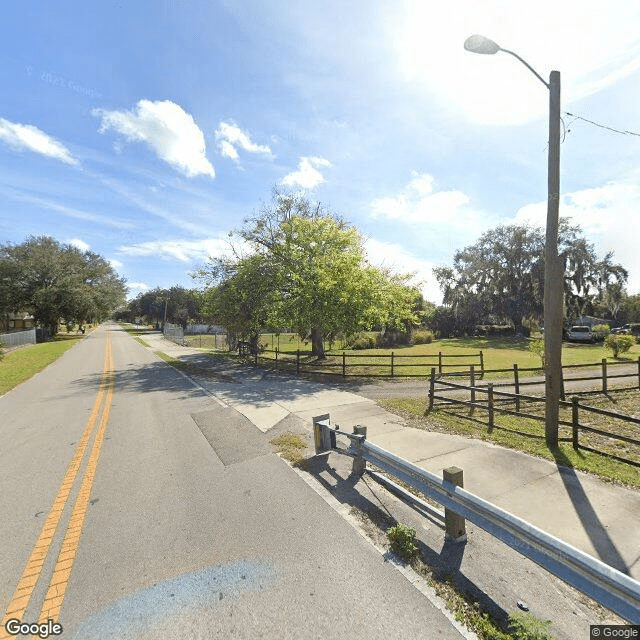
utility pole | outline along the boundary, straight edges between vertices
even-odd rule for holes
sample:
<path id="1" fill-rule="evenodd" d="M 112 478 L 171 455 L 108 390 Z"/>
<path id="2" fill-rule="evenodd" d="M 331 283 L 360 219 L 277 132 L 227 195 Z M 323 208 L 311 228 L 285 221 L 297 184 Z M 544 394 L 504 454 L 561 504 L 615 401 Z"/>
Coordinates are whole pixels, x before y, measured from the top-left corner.
<path id="1" fill-rule="evenodd" d="M 548 164 L 548 197 L 545 250 L 544 324 L 545 362 L 545 393 L 546 397 L 545 412 L 545 438 L 548 447 L 558 447 L 559 402 L 561 397 L 562 371 L 561 355 L 562 345 L 564 286 L 562 262 L 558 254 L 560 174 L 560 71 L 552 71 L 550 75 L 549 88 L 549 141 Z"/>

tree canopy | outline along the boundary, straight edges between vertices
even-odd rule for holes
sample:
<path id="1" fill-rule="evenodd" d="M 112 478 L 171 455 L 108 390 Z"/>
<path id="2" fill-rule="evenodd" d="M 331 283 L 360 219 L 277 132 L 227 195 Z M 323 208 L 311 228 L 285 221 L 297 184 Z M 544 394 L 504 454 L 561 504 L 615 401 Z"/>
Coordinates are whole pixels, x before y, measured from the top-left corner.
<path id="1" fill-rule="evenodd" d="M 362 238 L 356 228 L 299 195 L 285 195 L 275 192 L 273 206 L 265 206 L 257 216 L 245 220 L 243 228 L 235 233 L 250 248 L 247 255 L 236 254 L 231 258 L 211 258 L 208 264 L 193 276 L 212 287 L 208 293 L 210 308 L 222 322 L 255 344 L 260 331 L 267 325 L 293 328 L 302 335 L 310 337 L 314 355 L 324 357 L 323 339 L 340 333 L 349 334 L 375 325 L 392 323 L 396 325 L 417 320 L 413 309 L 416 292 L 405 284 L 409 276 L 397 276 L 368 264 L 365 257 Z"/>
<path id="2" fill-rule="evenodd" d="M 476 243 L 456 252 L 452 267 L 442 266 L 434 268 L 434 274 L 443 292 L 443 302 L 469 325 L 480 323 L 492 317 L 499 321 L 504 320 L 511 321 L 518 331 L 525 318 L 542 318 L 544 287 L 544 234 L 541 229 L 523 225 L 504 225 L 485 232 Z M 594 246 L 583 237 L 579 226 L 573 226 L 565 219 L 561 219 L 559 231 L 559 253 L 564 265 L 564 294 L 566 315 L 570 320 L 591 313 L 605 302 L 615 312 L 620 305 L 623 290 L 628 274 L 622 266 L 613 262 L 613 254 L 609 253 L 602 259 L 598 258 Z"/>
<path id="3" fill-rule="evenodd" d="M 133 321 L 140 320 L 150 324 L 159 324 L 165 320 L 169 322 L 185 326 L 190 322 L 202 320 L 203 316 L 204 299 L 202 293 L 195 289 L 189 289 L 179 286 L 174 286 L 168 289 L 158 288 L 140 293 L 137 297 L 130 301 L 115 314 L 116 319 L 129 320 Z"/>
<path id="4" fill-rule="evenodd" d="M 55 334 L 60 321 L 81 325 L 88 321 L 98 321 L 106 319 L 114 309 L 124 301 L 126 287 L 123 279 L 119 277 L 109 262 L 99 255 L 90 251 L 83 251 L 69 244 L 62 244 L 48 236 L 31 237 L 21 244 L 0 244 L 0 313 L 5 317 L 11 312 L 26 311 L 33 313 L 36 323 L 49 329 L 50 333 Z"/>

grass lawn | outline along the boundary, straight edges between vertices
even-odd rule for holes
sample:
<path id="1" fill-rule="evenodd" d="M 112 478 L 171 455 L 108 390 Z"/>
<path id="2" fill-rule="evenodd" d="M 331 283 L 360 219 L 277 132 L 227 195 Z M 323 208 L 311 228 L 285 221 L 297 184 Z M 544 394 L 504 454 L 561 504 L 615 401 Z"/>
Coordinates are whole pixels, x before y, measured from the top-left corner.
<path id="1" fill-rule="evenodd" d="M 426 416 L 427 398 L 417 398 L 394 398 L 378 401 L 381 405 L 407 418 L 409 425 L 418 428 L 457 434 L 489 441 L 554 461 L 562 465 L 593 473 L 609 480 L 640 488 L 640 475 L 639 468 L 596 453 L 583 450 L 574 450 L 571 443 L 571 427 L 561 426 L 559 431 L 560 443 L 558 449 L 550 451 L 545 442 L 543 422 L 529 418 L 495 413 L 495 427 L 490 430 L 487 424 L 487 411 L 477 408 L 472 415 L 464 405 L 454 405 L 437 407 Z M 635 415 L 640 402 L 640 391 L 620 391 L 609 395 L 595 394 L 581 398 L 580 403 L 628 415 Z M 579 435 L 579 443 L 604 452 L 640 462 L 640 446 L 582 431 Z M 580 411 L 580 423 L 640 440 L 640 426 L 594 414 Z M 537 409 L 528 405 L 523 411 L 542 414 L 543 405 L 538 402 Z M 570 410 L 562 409 L 560 420 L 571 421 Z"/>
<path id="2" fill-rule="evenodd" d="M 21 347 L 5 354 L 4 358 L 0 362 L 0 395 L 5 393 L 43 369 L 80 341 L 82 337 L 62 335 L 50 342 Z"/>
<path id="3" fill-rule="evenodd" d="M 540 366 L 540 358 L 529 350 L 530 339 L 523 338 L 493 337 L 453 338 L 438 340 L 431 343 L 390 349 L 345 350 L 348 375 L 390 375 L 391 353 L 394 352 L 394 375 L 428 375 L 431 367 L 438 365 L 438 352 L 444 353 L 443 364 L 457 366 L 444 368 L 444 372 L 455 370 L 468 370 L 470 364 L 474 364 L 479 372 L 479 351 L 483 352 L 485 370 L 500 369 L 511 369 L 515 363 L 520 368 L 534 368 Z M 319 363 L 310 355 L 310 346 L 301 341 L 296 334 L 280 334 L 279 340 L 274 334 L 262 334 L 260 342 L 268 348 L 279 345 L 279 361 L 294 367 L 296 350 L 300 348 L 302 365 L 313 366 L 315 370 L 339 374 L 342 370 L 342 349 L 335 345 L 333 350 L 327 351 L 327 359 Z M 562 360 L 564 365 L 581 364 L 599 364 L 604 357 L 610 362 L 615 362 L 610 351 L 601 344 L 584 344 L 563 342 Z M 628 353 L 622 355 L 617 362 L 636 361 L 640 355 L 640 345 L 635 344 Z M 542 374 L 538 371 L 522 372 L 522 376 Z M 264 352 L 263 358 L 274 359 L 274 353 Z M 497 377 L 510 376 L 509 372 L 490 376 Z M 458 356 L 449 359 L 445 356 Z M 470 357 L 459 357 L 464 354 Z"/>

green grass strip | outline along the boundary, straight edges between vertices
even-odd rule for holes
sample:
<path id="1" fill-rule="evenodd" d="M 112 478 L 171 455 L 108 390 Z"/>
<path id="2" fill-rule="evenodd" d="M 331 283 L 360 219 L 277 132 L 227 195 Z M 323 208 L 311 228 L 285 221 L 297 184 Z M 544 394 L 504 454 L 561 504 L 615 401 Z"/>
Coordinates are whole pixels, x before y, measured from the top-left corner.
<path id="1" fill-rule="evenodd" d="M 53 362 L 83 338 L 65 338 L 64 339 L 22 347 L 5 354 L 0 363 L 0 395 L 4 394 L 21 383 L 27 380 Z"/>

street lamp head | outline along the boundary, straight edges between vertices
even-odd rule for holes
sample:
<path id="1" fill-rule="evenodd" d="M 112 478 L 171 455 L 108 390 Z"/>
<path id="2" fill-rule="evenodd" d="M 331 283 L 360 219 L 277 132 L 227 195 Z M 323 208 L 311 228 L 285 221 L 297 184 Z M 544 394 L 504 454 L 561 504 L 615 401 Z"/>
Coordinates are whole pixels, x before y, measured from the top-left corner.
<path id="1" fill-rule="evenodd" d="M 468 37 L 464 43 L 465 50 L 475 53 L 482 54 L 494 54 L 501 50 L 500 46 L 493 41 L 481 35 L 475 35 Z"/>

